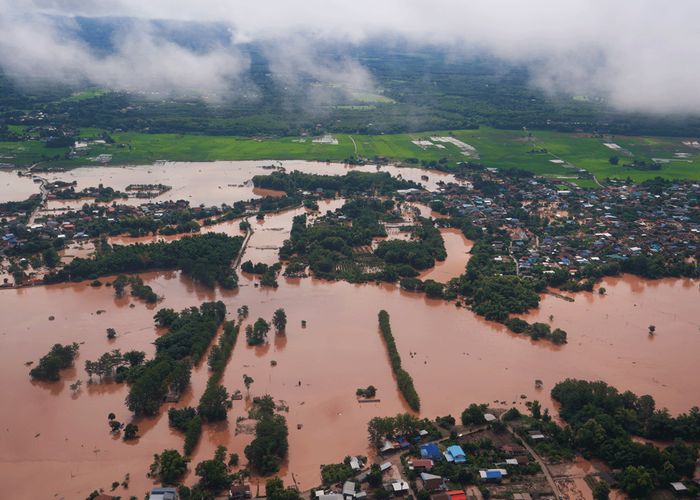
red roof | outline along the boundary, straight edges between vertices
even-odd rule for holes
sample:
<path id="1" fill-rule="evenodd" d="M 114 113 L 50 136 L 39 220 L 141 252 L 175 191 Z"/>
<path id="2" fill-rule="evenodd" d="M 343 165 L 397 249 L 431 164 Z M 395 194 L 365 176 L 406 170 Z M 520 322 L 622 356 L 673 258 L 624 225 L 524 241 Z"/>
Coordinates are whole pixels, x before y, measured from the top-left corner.
<path id="1" fill-rule="evenodd" d="M 467 499 L 466 494 L 466 492 L 462 490 L 451 490 L 453 491 L 449 491 L 446 493 L 450 496 L 451 500 L 465 500 Z"/>
<path id="2" fill-rule="evenodd" d="M 412 462 L 413 467 L 416 468 L 432 468 L 433 465 L 433 461 L 429 459 L 414 459 Z"/>

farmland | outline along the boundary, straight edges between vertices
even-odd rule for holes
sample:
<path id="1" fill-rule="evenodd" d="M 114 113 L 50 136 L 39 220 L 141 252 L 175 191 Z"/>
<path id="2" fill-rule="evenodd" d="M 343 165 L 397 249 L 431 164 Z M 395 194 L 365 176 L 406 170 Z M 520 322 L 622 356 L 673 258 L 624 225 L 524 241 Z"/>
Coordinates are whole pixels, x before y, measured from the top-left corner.
<path id="1" fill-rule="evenodd" d="M 596 183 L 585 173 L 578 179 L 582 168 L 601 181 L 608 177 L 627 178 L 640 181 L 660 175 L 667 178 L 700 179 L 700 151 L 690 139 L 626 136 L 604 136 L 546 131 L 515 131 L 482 127 L 474 130 L 442 131 L 404 134 L 368 135 L 335 134 L 338 144 L 315 143 L 312 137 L 250 138 L 219 136 L 168 134 L 148 134 L 136 132 L 113 133 L 114 144 L 91 144 L 83 156 L 64 159 L 69 148 L 48 148 L 37 138 L 19 142 L 0 142 L 0 162 L 23 167 L 41 161 L 44 168 L 62 168 L 97 163 L 92 159 L 101 154 L 111 154 L 111 164 L 139 164 L 157 161 L 273 160 L 296 159 L 327 161 L 341 161 L 356 157 L 372 160 L 378 156 L 401 162 L 437 162 L 444 158 L 443 164 L 448 168 L 461 161 L 477 162 L 487 167 L 525 169 L 540 175 L 574 180 L 584 187 L 592 187 Z M 435 136 L 452 137 L 476 149 L 476 154 L 466 155 L 455 144 L 430 140 Z M 635 160 L 648 161 L 654 159 L 660 164 L 660 170 L 640 170 L 624 166 Z M 101 132 L 97 129 L 82 129 L 80 139 L 97 138 Z M 619 156 L 619 165 L 612 165 L 609 160 L 613 156 Z M 619 150 L 612 149 L 605 143 L 619 145 Z"/>

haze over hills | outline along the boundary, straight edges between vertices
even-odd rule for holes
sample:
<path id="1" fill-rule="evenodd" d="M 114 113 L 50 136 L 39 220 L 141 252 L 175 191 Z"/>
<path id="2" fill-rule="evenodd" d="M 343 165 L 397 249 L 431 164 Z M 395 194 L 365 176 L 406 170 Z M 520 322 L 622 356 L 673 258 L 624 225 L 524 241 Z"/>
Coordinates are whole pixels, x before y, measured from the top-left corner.
<path id="1" fill-rule="evenodd" d="M 310 2 L 301 10 L 276 1 L 241 10 L 239 4 L 210 1 L 193 10 L 186 3 L 151 2 L 145 10 L 126 0 L 91 6 L 63 2 L 36 1 L 5 4 L 0 37 L 0 67 L 3 71 L 2 116 L 14 112 L 13 95 L 38 97 L 37 102 L 60 101 L 60 84 L 69 89 L 97 88 L 111 93 L 100 100 L 101 117 L 84 101 L 78 111 L 61 102 L 50 110 L 64 114 L 73 125 L 106 127 L 118 110 L 133 102 L 148 110 L 114 123 L 113 127 L 156 131 L 218 133 L 250 135 L 260 133 L 293 134 L 320 124 L 327 130 L 370 133 L 463 128 L 484 124 L 505 128 L 545 128 L 639 134 L 694 135 L 699 131 L 700 100 L 694 87 L 691 60 L 696 35 L 681 12 L 698 9 L 693 2 L 681 2 L 684 6 L 656 16 L 652 2 L 575 2 L 563 9 L 548 2 L 486 2 L 422 4 L 382 3 L 375 15 L 362 1 L 349 11 L 342 3 Z M 646 32 L 664 33 L 651 42 Z M 48 87 L 53 95 L 38 96 Z M 205 101 L 206 107 L 185 105 Z"/>

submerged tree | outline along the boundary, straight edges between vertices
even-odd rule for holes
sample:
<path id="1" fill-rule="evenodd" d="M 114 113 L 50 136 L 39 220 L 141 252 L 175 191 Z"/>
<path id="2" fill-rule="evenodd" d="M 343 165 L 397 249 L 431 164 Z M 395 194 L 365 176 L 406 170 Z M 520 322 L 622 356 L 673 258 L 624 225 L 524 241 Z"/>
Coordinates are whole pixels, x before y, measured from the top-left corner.
<path id="1" fill-rule="evenodd" d="M 187 471 L 187 467 L 188 459 L 180 454 L 177 450 L 172 449 L 168 449 L 159 454 L 154 454 L 154 460 L 149 469 L 148 476 L 157 480 L 164 485 L 174 485 L 180 482 L 182 478 Z"/>
<path id="2" fill-rule="evenodd" d="M 254 379 L 246 374 L 244 374 L 243 377 L 243 382 L 248 392 L 250 387 L 254 381 Z"/>
<path id="3" fill-rule="evenodd" d="M 286 330 L 287 318 L 284 308 L 280 308 L 275 311 L 273 315 L 272 322 L 276 329 L 278 333 L 282 333 Z"/>

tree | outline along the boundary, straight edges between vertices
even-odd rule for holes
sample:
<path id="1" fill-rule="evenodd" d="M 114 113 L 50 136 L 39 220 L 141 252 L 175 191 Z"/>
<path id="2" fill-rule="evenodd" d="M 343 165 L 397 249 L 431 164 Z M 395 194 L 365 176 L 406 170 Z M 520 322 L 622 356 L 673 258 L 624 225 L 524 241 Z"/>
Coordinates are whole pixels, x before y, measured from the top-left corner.
<path id="1" fill-rule="evenodd" d="M 656 329 L 655 325 L 649 325 L 648 330 L 649 335 L 652 336 L 655 334 Z"/>
<path id="2" fill-rule="evenodd" d="M 297 489 L 290 487 L 284 488 L 284 484 L 280 478 L 276 477 L 266 481 L 265 488 L 267 500 L 299 500 L 302 498 Z"/>
<path id="3" fill-rule="evenodd" d="M 643 466 L 627 466 L 620 475 L 619 478 L 621 488 L 629 494 L 631 498 L 648 498 L 650 493 L 654 488 L 652 478 L 648 470 Z"/>
<path id="4" fill-rule="evenodd" d="M 148 476 L 156 479 L 164 485 L 175 485 L 180 482 L 187 470 L 188 459 L 180 454 L 177 450 L 172 449 L 168 449 L 159 454 L 154 454 L 154 461 L 150 466 Z"/>
<path id="5" fill-rule="evenodd" d="M 55 344 L 51 349 L 48 354 L 42 357 L 37 365 L 30 372 L 30 376 L 34 379 L 49 381 L 58 381 L 60 378 L 60 370 L 71 367 L 78 352 L 80 344 L 74 343 L 70 345 Z"/>
<path id="6" fill-rule="evenodd" d="M 107 331 L 107 338 L 111 340 L 111 339 L 115 339 L 117 335 L 116 330 L 113 328 L 107 328 L 106 333 Z"/>
<path id="7" fill-rule="evenodd" d="M 247 318 L 249 313 L 249 309 L 247 305 L 244 305 L 239 308 L 238 307 L 237 313 L 239 320 L 241 320 Z"/>
<path id="8" fill-rule="evenodd" d="M 112 434 L 115 434 L 119 432 L 123 426 L 124 425 L 115 419 L 110 419 L 109 422 L 110 430 Z"/>
<path id="9" fill-rule="evenodd" d="M 529 404 L 529 408 L 532 415 L 534 419 L 539 419 L 542 417 L 541 412 L 541 405 L 539 401 L 538 400 L 534 400 Z"/>
<path id="10" fill-rule="evenodd" d="M 112 284 L 112 286 L 115 291 L 115 295 L 118 297 L 122 297 L 124 293 L 126 287 L 128 283 L 128 279 L 126 275 L 120 274 L 115 279 Z"/>
<path id="11" fill-rule="evenodd" d="M 619 163 L 619 157 L 616 155 L 614 155 L 609 157 L 609 163 L 612 165 L 618 165 Z"/>
<path id="12" fill-rule="evenodd" d="M 205 420 L 210 422 L 226 420 L 228 410 L 231 408 L 232 404 L 229 398 L 229 394 L 224 386 L 220 384 L 208 384 L 207 388 L 201 398 L 197 410 L 198 414 Z"/>
<path id="13" fill-rule="evenodd" d="M 52 268 L 56 267 L 60 261 L 60 256 L 54 248 L 48 248 L 42 253 L 42 257 L 44 262 L 47 267 Z"/>
<path id="14" fill-rule="evenodd" d="M 370 487 L 374 488 L 378 488 L 382 483 L 382 475 L 380 467 L 378 464 L 372 464 L 366 478 Z"/>
<path id="15" fill-rule="evenodd" d="M 195 469 L 195 474 L 200 477 L 199 486 L 210 492 L 217 493 L 229 487 L 233 480 L 232 475 L 228 473 L 228 468 L 224 460 L 226 456 L 226 448 L 223 446 L 219 446 L 216 451 L 213 459 L 200 462 Z"/>
<path id="16" fill-rule="evenodd" d="M 255 428 L 255 437 L 251 443 L 245 448 L 245 454 L 249 461 L 251 467 L 262 475 L 268 475 L 278 471 L 282 461 L 286 457 L 288 449 L 288 430 L 284 416 L 275 414 L 273 405 L 273 409 L 265 409 L 261 407 L 259 412 L 260 416 Z"/>
<path id="17" fill-rule="evenodd" d="M 267 340 L 267 334 L 270 329 L 270 324 L 262 318 L 258 318 L 252 327 L 249 324 L 246 330 L 246 338 L 248 345 L 254 346 L 264 344 Z"/>
<path id="18" fill-rule="evenodd" d="M 608 483 L 605 481 L 596 481 L 592 488 L 592 492 L 594 500 L 608 500 L 609 498 L 610 489 Z"/>
<path id="19" fill-rule="evenodd" d="M 162 308 L 154 315 L 154 319 L 157 325 L 161 327 L 167 327 L 171 326 L 178 317 L 178 313 L 171 308 Z"/>
<path id="20" fill-rule="evenodd" d="M 141 351 L 132 350 L 124 353 L 122 358 L 132 367 L 140 365 L 144 362 L 145 358 L 145 352 Z"/>
<path id="21" fill-rule="evenodd" d="M 132 423 L 130 423 L 125 426 L 124 431 L 123 439 L 126 441 L 135 439 L 138 437 L 138 433 L 139 429 L 137 425 Z"/>
<path id="22" fill-rule="evenodd" d="M 373 385 L 370 385 L 366 388 L 358 388 L 356 392 L 357 397 L 362 397 L 370 399 L 375 397 L 377 390 Z"/>
<path id="23" fill-rule="evenodd" d="M 254 381 L 254 379 L 246 374 L 244 374 L 243 377 L 243 382 L 248 392 L 250 387 Z"/>
<path id="24" fill-rule="evenodd" d="M 278 333 L 283 333 L 285 330 L 287 322 L 287 317 L 284 308 L 280 308 L 275 311 L 273 315 L 272 322 L 274 326 Z"/>
<path id="25" fill-rule="evenodd" d="M 462 425 L 466 426 L 471 425 L 477 425 L 485 423 L 486 421 L 484 414 L 485 414 L 485 405 L 479 405 L 472 403 L 462 413 L 461 417 Z"/>

